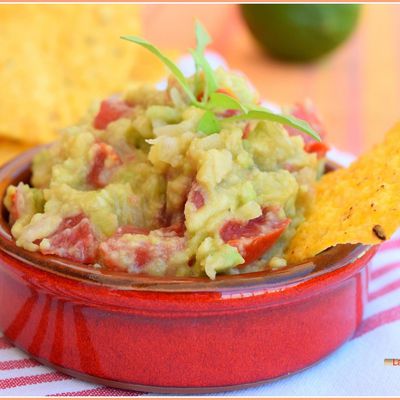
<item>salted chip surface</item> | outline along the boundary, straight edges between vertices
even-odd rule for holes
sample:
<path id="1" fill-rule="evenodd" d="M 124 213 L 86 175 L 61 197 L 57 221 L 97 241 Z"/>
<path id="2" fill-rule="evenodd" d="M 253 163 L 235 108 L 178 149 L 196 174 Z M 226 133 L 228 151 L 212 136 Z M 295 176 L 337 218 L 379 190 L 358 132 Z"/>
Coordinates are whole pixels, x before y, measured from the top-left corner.
<path id="1" fill-rule="evenodd" d="M 54 5 L 36 4 L 15 5 L 0 5 L 1 34 L 0 39 L 0 137 L 34 143 L 43 143 L 55 138 L 59 129 L 77 122 L 85 113 L 90 104 L 96 99 L 100 99 L 121 91 L 130 81 L 158 79 L 163 70 L 159 63 L 147 52 L 138 46 L 132 46 L 118 38 L 125 34 L 138 34 L 140 30 L 139 5 L 105 4 L 60 4 Z"/>
<path id="2" fill-rule="evenodd" d="M 318 183 L 316 187 L 316 196 L 306 219 L 299 227 L 287 250 L 287 258 L 290 263 L 299 262 L 313 256 L 330 247 L 339 244 L 351 243 L 376 244 L 390 238 L 400 225 L 400 123 L 398 123 L 386 134 L 384 142 L 380 144 L 362 156 L 349 167 L 325 175 Z"/>

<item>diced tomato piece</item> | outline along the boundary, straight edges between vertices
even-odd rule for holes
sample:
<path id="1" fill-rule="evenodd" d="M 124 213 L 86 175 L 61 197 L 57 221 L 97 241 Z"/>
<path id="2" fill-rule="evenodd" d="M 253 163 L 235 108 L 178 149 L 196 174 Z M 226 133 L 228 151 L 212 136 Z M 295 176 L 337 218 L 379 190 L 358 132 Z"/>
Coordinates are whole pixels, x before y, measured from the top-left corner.
<path id="1" fill-rule="evenodd" d="M 143 241 L 139 243 L 132 244 L 125 241 L 117 236 L 114 236 L 106 241 L 101 243 L 99 247 L 99 253 L 102 264 L 110 270 L 121 271 L 126 271 L 138 273 L 142 272 L 145 269 L 146 265 L 152 262 L 154 256 L 152 256 L 153 250 L 151 245 L 148 241 Z"/>
<path id="2" fill-rule="evenodd" d="M 248 221 L 231 220 L 225 223 L 220 230 L 220 236 L 224 242 L 238 249 L 245 261 L 241 266 L 248 264 L 258 259 L 268 250 L 274 245 L 290 223 L 290 219 L 282 219 L 277 216 L 277 209 L 265 207 L 261 216 Z"/>
<path id="3" fill-rule="evenodd" d="M 194 182 L 189 192 L 188 197 L 188 201 L 193 204 L 195 205 L 196 209 L 199 209 L 204 206 L 205 202 L 205 198 L 202 189 L 198 183 Z"/>
<path id="4" fill-rule="evenodd" d="M 130 241 L 119 235 L 115 235 L 104 242 L 99 247 L 101 260 L 106 267 L 115 270 L 126 270 L 137 273 L 142 272 L 154 262 L 168 264 L 168 260 L 178 251 L 183 250 L 185 241 L 183 237 L 178 236 L 174 230 L 178 227 L 171 227 L 171 231 L 166 228 L 162 228 L 152 232 L 160 236 L 160 240 L 155 242 L 145 238 L 134 241 Z"/>
<path id="5" fill-rule="evenodd" d="M 296 103 L 293 108 L 291 114 L 295 117 L 304 120 L 309 123 L 309 124 L 320 136 L 322 138 L 326 137 L 326 132 L 324 127 L 313 104 L 309 101 L 306 102 Z M 314 140 L 313 138 L 308 135 L 304 133 L 300 133 L 296 128 L 288 127 L 289 131 L 294 132 L 292 133 L 298 135 L 300 134 L 304 136 L 305 142 L 310 142 Z"/>
<path id="6" fill-rule="evenodd" d="M 242 139 L 247 139 L 251 131 L 251 125 L 248 121 L 248 124 L 247 122 L 243 129 Z"/>
<path id="7" fill-rule="evenodd" d="M 9 212 L 10 213 L 9 217 L 10 221 L 11 226 L 12 225 L 17 221 L 20 216 L 20 214 L 18 204 L 19 203 L 18 196 L 19 198 L 18 192 L 19 194 L 18 187 L 11 197 L 11 204 Z"/>
<path id="8" fill-rule="evenodd" d="M 14 193 L 12 195 L 10 200 L 9 220 L 11 225 L 12 225 L 19 219 L 26 209 L 27 205 L 26 202 L 26 198 L 24 195 L 24 188 L 23 190 L 24 185 L 21 183 L 17 185 L 17 186 Z"/>
<path id="9" fill-rule="evenodd" d="M 112 97 L 102 101 L 100 107 L 100 109 L 94 120 L 93 125 L 96 129 L 106 129 L 109 124 L 110 123 L 119 119 L 123 117 L 129 117 L 131 114 L 133 108 L 127 104 L 122 100 L 116 97 Z"/>
<path id="10" fill-rule="evenodd" d="M 119 156 L 113 148 L 113 147 L 105 143 L 101 142 L 93 145 L 94 154 L 93 158 L 89 172 L 87 176 L 87 182 L 95 188 L 101 188 L 107 185 L 110 179 L 116 168 L 122 164 L 122 162 Z"/>
<path id="11" fill-rule="evenodd" d="M 202 91 L 198 93 L 196 97 L 196 98 L 200 103 L 203 99 L 204 95 L 204 91 Z"/>
<path id="12" fill-rule="evenodd" d="M 48 248 L 41 249 L 41 253 L 56 255 L 76 262 L 89 263 L 95 262 L 97 251 L 98 243 L 90 222 L 89 219 L 82 214 L 72 217 L 64 219 L 55 233 L 48 238 L 49 244 Z"/>
<path id="13" fill-rule="evenodd" d="M 138 268 L 142 268 L 147 264 L 152 261 L 151 248 L 151 246 L 144 244 L 139 246 L 138 246 L 135 251 L 135 263 L 136 261 Z"/>
<path id="14" fill-rule="evenodd" d="M 30 198 L 24 184 L 22 182 L 17 185 L 13 194 L 11 195 L 9 207 L 9 221 L 12 226 L 23 214 L 30 213 L 33 205 L 32 203 L 34 200 Z"/>
<path id="15" fill-rule="evenodd" d="M 60 225 L 59 225 L 56 233 L 58 233 L 62 232 L 67 229 L 70 229 L 78 225 L 81 221 L 85 219 L 85 218 L 84 214 L 77 214 L 77 215 L 63 219 Z"/>
<path id="16" fill-rule="evenodd" d="M 322 140 L 326 136 L 326 132 L 318 115 L 312 103 L 310 102 L 305 102 L 301 103 L 296 103 L 291 113 L 295 118 L 301 119 L 309 123 L 310 126 L 319 134 Z M 316 153 L 319 158 L 323 157 L 329 149 L 327 145 L 321 142 L 318 142 L 310 136 L 292 127 L 286 127 L 288 133 L 292 136 L 299 135 L 303 138 L 305 145 L 304 150 L 310 153 Z"/>
<path id="17" fill-rule="evenodd" d="M 313 141 L 314 142 L 309 142 L 305 144 L 304 148 L 306 152 L 311 153 L 316 153 L 319 159 L 320 158 L 324 157 L 329 149 L 329 148 L 325 143 L 321 142 Z"/>

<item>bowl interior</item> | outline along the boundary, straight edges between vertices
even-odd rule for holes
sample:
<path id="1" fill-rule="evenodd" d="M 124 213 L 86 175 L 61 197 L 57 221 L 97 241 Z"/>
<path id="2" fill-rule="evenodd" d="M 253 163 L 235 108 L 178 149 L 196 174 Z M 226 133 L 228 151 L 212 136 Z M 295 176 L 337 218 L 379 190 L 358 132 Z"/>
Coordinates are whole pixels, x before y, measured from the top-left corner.
<path id="1" fill-rule="evenodd" d="M 250 289 L 267 288 L 275 289 L 298 283 L 345 266 L 359 258 L 369 250 L 371 246 L 359 245 L 339 245 L 329 249 L 318 255 L 299 264 L 291 265 L 276 271 L 269 270 L 258 272 L 233 275 L 218 275 L 214 281 L 207 278 L 192 278 L 158 277 L 97 269 L 91 266 L 73 262 L 59 257 L 30 252 L 18 247 L 12 237 L 8 221 L 8 212 L 4 205 L 3 200 L 8 186 L 22 181 L 28 183 L 30 179 L 30 168 L 33 157 L 41 148 L 34 148 L 22 154 L 3 166 L 0 170 L 0 249 L 15 258 L 31 265 L 36 268 L 59 274 L 73 279 L 82 280 L 127 290 L 131 289 L 148 291 L 177 292 L 208 292 L 230 290 L 237 288 L 246 288 Z M 332 163 L 328 163 L 327 172 L 337 167 Z"/>

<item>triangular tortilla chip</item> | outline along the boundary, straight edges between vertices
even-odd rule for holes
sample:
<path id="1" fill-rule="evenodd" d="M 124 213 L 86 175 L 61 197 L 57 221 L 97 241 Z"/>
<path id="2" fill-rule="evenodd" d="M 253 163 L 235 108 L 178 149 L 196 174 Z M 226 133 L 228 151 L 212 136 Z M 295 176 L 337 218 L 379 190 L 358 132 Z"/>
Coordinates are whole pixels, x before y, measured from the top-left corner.
<path id="1" fill-rule="evenodd" d="M 348 243 L 379 244 L 390 237 L 400 225 L 400 122 L 387 133 L 384 142 L 362 156 L 349 167 L 325 175 L 316 186 L 316 198 L 305 221 L 299 227 L 287 250 L 286 255 L 290 263 L 299 262 L 311 257 L 332 246 Z"/>
<path id="2" fill-rule="evenodd" d="M 59 4 L 55 5 L 37 4 L 16 5 L 0 5 L 1 34 L 0 39 L 0 86 L 1 90 L 0 111 L 0 137 L 32 143 L 42 143 L 54 139 L 58 130 L 75 123 L 84 115 L 92 102 L 123 90 L 129 82 L 144 79 L 158 79 L 164 69 L 155 58 L 139 47 L 130 45 L 119 38 L 123 34 L 138 34 L 140 30 L 139 5 L 103 4 Z"/>

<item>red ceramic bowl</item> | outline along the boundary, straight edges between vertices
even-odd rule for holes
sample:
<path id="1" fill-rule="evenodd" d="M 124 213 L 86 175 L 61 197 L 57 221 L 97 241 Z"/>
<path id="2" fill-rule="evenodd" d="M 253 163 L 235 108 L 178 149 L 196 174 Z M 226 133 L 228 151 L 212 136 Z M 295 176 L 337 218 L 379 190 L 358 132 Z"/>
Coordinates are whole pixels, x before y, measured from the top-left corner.
<path id="1" fill-rule="evenodd" d="M 3 207 L 0 226 L 0 329 L 11 342 L 40 361 L 72 376 L 120 388 L 167 393 L 196 393 L 226 390 L 254 385 L 299 371 L 324 358 L 353 335 L 362 318 L 367 289 L 367 264 L 375 252 L 375 248 L 358 245 L 337 246 L 300 265 L 291 266 L 276 272 L 265 272 L 219 277 L 214 281 L 206 279 L 163 279 L 102 271 L 56 258 L 28 252 L 17 247 L 10 235 L 6 214 Z M 33 152 L 29 151 L 4 166 L 0 172 L 0 199 L 9 183 L 29 179 L 29 167 Z"/>

